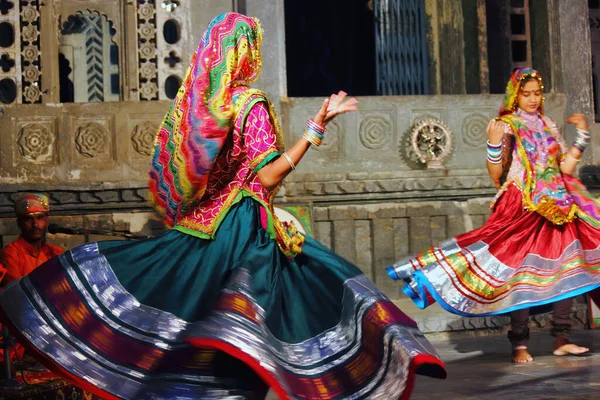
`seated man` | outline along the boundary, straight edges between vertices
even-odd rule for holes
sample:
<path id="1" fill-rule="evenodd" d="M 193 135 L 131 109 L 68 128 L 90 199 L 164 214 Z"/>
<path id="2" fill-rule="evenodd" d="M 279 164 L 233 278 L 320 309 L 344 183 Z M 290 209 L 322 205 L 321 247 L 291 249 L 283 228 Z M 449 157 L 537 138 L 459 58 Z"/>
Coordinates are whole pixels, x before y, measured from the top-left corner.
<path id="1" fill-rule="evenodd" d="M 20 197 L 15 204 L 16 221 L 21 233 L 18 239 L 6 246 L 0 255 L 0 286 L 5 286 L 9 283 L 26 275 L 50 258 L 63 252 L 63 248 L 46 243 L 45 238 L 48 222 L 49 203 L 47 197 L 42 194 L 35 194 L 29 193 Z M 17 343 L 15 347 L 11 347 L 11 360 L 23 358 L 23 347 Z M 0 362 L 5 358 L 0 350 Z"/>
<path id="2" fill-rule="evenodd" d="M 47 260 L 63 252 L 63 248 L 46 243 L 45 239 L 48 222 L 49 205 L 48 198 L 42 194 L 27 193 L 21 196 L 15 204 L 16 221 L 21 233 L 19 238 L 5 247 L 0 257 L 0 264 L 6 270 L 6 274 L 0 283 L 3 286 L 28 274 Z"/>

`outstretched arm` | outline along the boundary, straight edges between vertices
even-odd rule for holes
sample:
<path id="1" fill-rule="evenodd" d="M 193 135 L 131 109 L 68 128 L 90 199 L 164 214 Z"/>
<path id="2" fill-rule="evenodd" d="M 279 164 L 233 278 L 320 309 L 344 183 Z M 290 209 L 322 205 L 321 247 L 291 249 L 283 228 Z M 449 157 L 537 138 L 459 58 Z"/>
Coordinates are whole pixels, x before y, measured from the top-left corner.
<path id="1" fill-rule="evenodd" d="M 257 174 L 261 183 L 266 189 L 271 190 L 275 189 L 300 161 L 311 146 L 311 142 L 303 136 L 300 140 L 284 153 L 279 158 L 260 169 Z M 334 118 L 340 114 L 357 110 L 356 106 L 358 102 L 355 98 L 347 98 L 346 92 L 340 91 L 337 95 L 333 94 L 330 98 L 324 100 L 319 110 L 313 119 L 315 123 L 324 127 Z"/>
<path id="2" fill-rule="evenodd" d="M 582 151 L 586 148 L 589 143 L 588 125 L 583 114 L 574 114 L 566 120 L 568 121 L 566 122 L 574 124 L 578 131 L 578 137 L 575 141 L 574 145 L 568 150 L 560 164 L 560 169 L 563 174 L 570 175 L 574 173 L 582 155 Z"/>

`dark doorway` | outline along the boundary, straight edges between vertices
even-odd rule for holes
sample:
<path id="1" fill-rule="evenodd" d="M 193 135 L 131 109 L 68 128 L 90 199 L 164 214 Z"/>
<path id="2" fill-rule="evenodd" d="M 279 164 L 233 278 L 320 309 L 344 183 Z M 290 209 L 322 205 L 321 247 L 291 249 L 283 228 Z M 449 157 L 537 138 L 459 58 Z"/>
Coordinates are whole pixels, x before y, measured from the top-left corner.
<path id="1" fill-rule="evenodd" d="M 285 0 L 286 48 L 288 97 L 326 96 L 341 89 L 353 95 L 376 95 L 374 22 L 372 4 L 369 0 Z"/>

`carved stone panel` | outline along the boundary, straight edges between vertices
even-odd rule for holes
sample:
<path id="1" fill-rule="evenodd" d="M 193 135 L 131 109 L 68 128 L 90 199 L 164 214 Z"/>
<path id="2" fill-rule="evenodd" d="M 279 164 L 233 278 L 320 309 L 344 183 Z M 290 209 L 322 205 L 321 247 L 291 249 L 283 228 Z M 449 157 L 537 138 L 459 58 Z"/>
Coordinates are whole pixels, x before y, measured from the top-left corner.
<path id="1" fill-rule="evenodd" d="M 360 122 L 359 135 L 360 142 L 365 150 L 377 150 L 390 148 L 393 132 L 393 122 L 391 112 L 386 113 L 384 112 L 371 113 L 364 116 Z"/>
<path id="2" fill-rule="evenodd" d="M 104 119 L 100 118 L 84 118 L 76 120 L 74 127 L 74 137 L 75 159 L 92 163 L 109 161 L 114 159 L 113 142 L 111 122 L 109 118 Z"/>
<path id="3" fill-rule="evenodd" d="M 154 142 L 159 125 L 156 121 L 144 121 L 136 125 L 131 136 L 131 141 L 134 151 L 134 156 L 147 158 L 152 155 L 154 147 Z"/>
<path id="4" fill-rule="evenodd" d="M 151 0 L 136 1 L 137 9 L 137 41 L 138 53 L 139 85 L 138 91 L 140 100 L 158 100 L 158 70 L 156 54 L 156 12 L 155 1 Z"/>
<path id="5" fill-rule="evenodd" d="M 38 40 L 40 35 L 40 16 L 39 9 L 40 5 L 38 0 L 26 0 L 20 2 L 20 20 L 21 28 L 20 33 L 21 45 L 22 89 L 22 103 L 42 103 L 41 81 L 40 58 L 40 40 Z"/>
<path id="6" fill-rule="evenodd" d="M 462 138 L 465 146 L 476 148 L 481 146 L 486 143 L 487 137 L 486 129 L 488 123 L 492 117 L 490 110 L 480 110 L 482 111 L 468 112 L 463 115 L 462 126 Z"/>
<path id="7" fill-rule="evenodd" d="M 17 123 L 16 137 L 14 139 L 16 153 L 14 159 L 16 164 L 51 164 L 55 161 L 56 155 L 55 145 L 56 139 L 56 126 L 53 119 L 39 119 L 31 121 L 22 120 Z"/>
<path id="8" fill-rule="evenodd" d="M 341 149 L 342 138 L 341 137 L 342 132 L 342 128 L 338 120 L 334 120 L 327 125 L 325 136 L 321 146 L 315 148 L 320 151 L 333 152 L 339 152 Z"/>
<path id="9" fill-rule="evenodd" d="M 157 33 L 156 37 L 157 55 L 159 98 L 165 100 L 174 98 L 180 85 L 184 78 L 191 57 L 188 53 L 189 30 L 189 22 L 191 2 L 183 2 L 171 0 L 156 0 L 156 25 Z"/>
<path id="10" fill-rule="evenodd" d="M 21 98 L 20 90 L 21 82 L 20 29 L 19 6 L 16 0 L 5 0 L 0 2 L 0 35 L 2 35 L 2 45 L 0 53 L 0 104 L 4 104 L 19 103 Z"/>

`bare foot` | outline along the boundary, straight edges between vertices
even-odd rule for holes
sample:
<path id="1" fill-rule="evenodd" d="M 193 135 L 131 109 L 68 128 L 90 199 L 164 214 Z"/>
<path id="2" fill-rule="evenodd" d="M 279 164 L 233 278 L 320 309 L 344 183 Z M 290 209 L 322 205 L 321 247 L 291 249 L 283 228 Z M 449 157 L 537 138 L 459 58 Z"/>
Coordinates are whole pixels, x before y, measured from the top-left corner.
<path id="1" fill-rule="evenodd" d="M 569 342 L 568 339 L 559 337 L 555 341 L 555 349 L 552 354 L 559 356 L 563 356 L 569 354 L 582 354 L 588 352 L 589 348 L 578 346 Z"/>
<path id="2" fill-rule="evenodd" d="M 529 363 L 533 361 L 533 358 L 527 350 L 527 348 L 520 348 L 516 349 L 513 349 L 512 356 L 512 361 L 515 363 Z"/>

